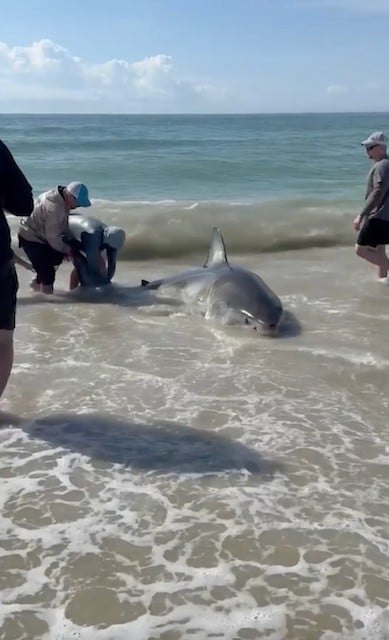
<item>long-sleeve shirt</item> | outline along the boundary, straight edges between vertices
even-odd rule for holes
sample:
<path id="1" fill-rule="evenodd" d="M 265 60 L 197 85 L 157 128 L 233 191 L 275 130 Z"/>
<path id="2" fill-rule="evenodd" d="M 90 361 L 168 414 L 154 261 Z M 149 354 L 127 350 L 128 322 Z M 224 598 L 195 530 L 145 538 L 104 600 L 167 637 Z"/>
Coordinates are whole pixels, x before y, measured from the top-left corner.
<path id="1" fill-rule="evenodd" d="M 364 205 L 360 215 L 364 218 L 373 216 L 383 220 L 389 221 L 389 157 L 384 157 L 383 159 L 374 163 L 368 175 L 366 189 Z"/>
<path id="2" fill-rule="evenodd" d="M 61 253 L 65 254 L 69 253 L 69 246 L 64 240 L 68 233 L 68 220 L 69 210 L 61 193 L 61 188 L 57 187 L 40 195 L 36 200 L 33 212 L 29 218 L 22 219 L 19 226 L 19 233 L 21 237 L 28 241 L 48 244 L 54 249 Z"/>
<path id="3" fill-rule="evenodd" d="M 34 204 L 32 192 L 32 188 L 25 176 L 19 167 L 7 146 L 0 139 L 0 269 L 6 265 L 13 257 L 13 252 L 11 248 L 11 234 L 4 211 L 6 211 L 16 216 L 29 216 L 33 209 Z"/>

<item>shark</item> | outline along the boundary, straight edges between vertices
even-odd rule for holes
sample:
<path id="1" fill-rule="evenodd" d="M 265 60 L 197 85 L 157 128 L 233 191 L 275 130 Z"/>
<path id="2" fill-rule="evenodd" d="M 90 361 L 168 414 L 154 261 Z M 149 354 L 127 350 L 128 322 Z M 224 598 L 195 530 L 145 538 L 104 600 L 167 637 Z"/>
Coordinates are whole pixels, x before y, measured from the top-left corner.
<path id="1" fill-rule="evenodd" d="M 212 230 L 211 240 L 207 258 L 202 267 L 197 268 L 153 281 L 142 280 L 141 284 L 144 289 L 149 291 L 174 288 L 185 291 L 190 299 L 200 304 L 203 310 L 206 319 L 213 319 L 228 325 L 245 325 L 269 335 L 277 333 L 283 314 L 283 306 L 279 298 L 258 274 L 229 262 L 222 232 L 215 226 Z"/>

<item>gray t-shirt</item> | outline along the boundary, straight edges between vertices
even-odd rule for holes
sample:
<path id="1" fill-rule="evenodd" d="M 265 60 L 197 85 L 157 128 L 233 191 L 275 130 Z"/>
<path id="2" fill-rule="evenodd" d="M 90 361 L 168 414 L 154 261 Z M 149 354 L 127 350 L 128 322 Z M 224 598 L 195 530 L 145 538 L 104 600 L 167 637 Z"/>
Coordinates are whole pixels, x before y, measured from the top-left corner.
<path id="1" fill-rule="evenodd" d="M 365 197 L 365 204 L 362 212 L 362 216 L 375 217 L 384 220 L 389 221 L 389 159 L 387 156 L 380 160 L 374 163 L 368 174 Z"/>

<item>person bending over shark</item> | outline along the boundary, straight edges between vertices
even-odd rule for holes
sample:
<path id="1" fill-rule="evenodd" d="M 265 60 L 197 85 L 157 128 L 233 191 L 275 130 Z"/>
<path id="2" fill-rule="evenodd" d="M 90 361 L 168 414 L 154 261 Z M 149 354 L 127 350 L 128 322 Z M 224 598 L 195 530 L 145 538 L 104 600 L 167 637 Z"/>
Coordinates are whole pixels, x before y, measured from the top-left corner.
<path id="1" fill-rule="evenodd" d="M 18 234 L 19 246 L 28 257 L 36 273 L 36 277 L 30 282 L 31 289 L 47 294 L 53 294 L 57 269 L 64 259 L 71 260 L 74 252 L 66 242 L 68 231 L 68 218 L 71 211 L 79 207 L 91 207 L 87 186 L 80 182 L 71 182 L 67 187 L 57 186 L 39 195 L 35 201 L 32 214 L 27 217 L 22 217 L 19 226 Z"/>
<path id="2" fill-rule="evenodd" d="M 71 273 L 69 286 L 70 290 L 75 289 L 78 285 L 85 286 L 103 286 L 110 283 L 116 271 L 117 254 L 123 248 L 126 237 L 124 230 L 115 226 L 108 225 L 93 217 L 76 214 L 70 214 L 68 222 L 68 243 L 76 252 L 73 257 L 75 268 Z M 104 250 L 106 254 L 106 262 L 103 258 Z"/>

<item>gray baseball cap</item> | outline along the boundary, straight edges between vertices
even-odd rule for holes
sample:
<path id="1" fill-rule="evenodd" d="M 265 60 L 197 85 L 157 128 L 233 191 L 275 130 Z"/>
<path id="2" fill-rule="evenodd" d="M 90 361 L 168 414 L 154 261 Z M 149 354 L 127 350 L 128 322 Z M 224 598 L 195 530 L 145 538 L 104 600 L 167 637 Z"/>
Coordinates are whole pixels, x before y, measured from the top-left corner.
<path id="1" fill-rule="evenodd" d="M 121 250 L 125 242 L 126 236 L 124 230 L 118 227 L 114 226 L 107 226 L 104 230 L 104 234 L 105 240 L 107 245 L 117 250 Z"/>
<path id="2" fill-rule="evenodd" d="M 361 142 L 361 145 L 367 147 L 379 145 L 386 146 L 387 144 L 387 140 L 383 132 L 377 131 L 378 132 L 373 132 L 367 139 Z"/>

